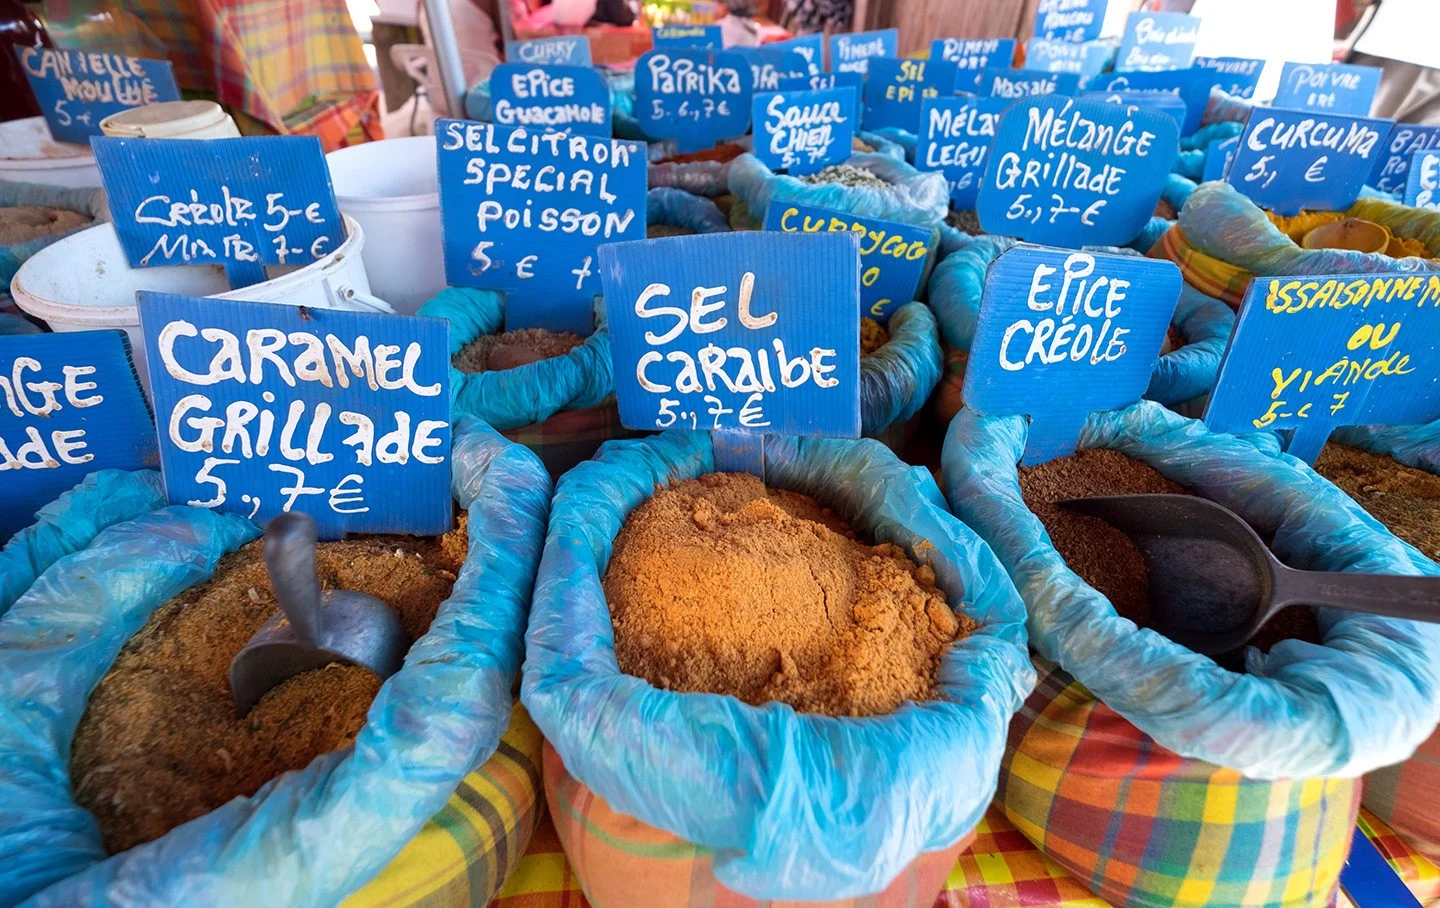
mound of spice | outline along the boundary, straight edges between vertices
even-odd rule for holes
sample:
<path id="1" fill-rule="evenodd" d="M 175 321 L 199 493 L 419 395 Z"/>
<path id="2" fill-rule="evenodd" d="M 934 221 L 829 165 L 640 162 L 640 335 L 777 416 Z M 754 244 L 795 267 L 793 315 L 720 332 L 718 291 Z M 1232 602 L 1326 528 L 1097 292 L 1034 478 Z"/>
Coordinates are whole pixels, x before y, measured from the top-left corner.
<path id="1" fill-rule="evenodd" d="M 1395 535 L 1419 549 L 1432 560 L 1440 562 L 1440 476 L 1402 464 L 1392 458 L 1337 443 L 1326 444 L 1315 465 L 1316 471 L 1339 487 Z"/>
<path id="2" fill-rule="evenodd" d="M 985 234 L 980 225 L 977 212 L 973 210 L 958 211 L 951 208 L 946 217 L 946 224 L 969 235 L 976 236 Z"/>
<path id="3" fill-rule="evenodd" d="M 91 224 L 94 219 L 90 216 L 73 210 L 28 206 L 0 207 L 0 246 L 30 241 L 37 238 L 76 229 Z"/>
<path id="4" fill-rule="evenodd" d="M 815 173 L 797 177 L 802 182 L 812 184 L 832 183 L 854 187 L 890 188 L 890 183 L 863 168 L 848 164 L 838 164 L 829 166 Z"/>
<path id="5" fill-rule="evenodd" d="M 568 332 L 554 332 L 537 328 L 529 328 L 482 336 L 459 350 L 452 358 L 452 366 L 463 373 L 475 373 L 506 370 L 566 354 L 584 342 L 584 337 Z"/>
<path id="6" fill-rule="evenodd" d="M 749 474 L 712 474 L 662 490 L 632 513 L 617 537 L 603 585 L 614 623 L 617 659 L 621 670 L 670 691 L 729 694 L 753 705 L 779 700 L 801 711 L 836 716 L 867 716 L 892 712 L 905 701 L 934 699 L 939 659 L 957 637 L 970 633 L 975 624 L 949 607 L 930 567 L 916 565 L 897 545 L 863 545 L 836 515 L 809 497 L 769 488 Z"/>
<path id="7" fill-rule="evenodd" d="M 886 329 L 875 320 L 868 318 L 862 318 L 861 322 L 860 345 L 861 357 L 870 356 L 890 341 L 890 336 Z"/>
<path id="8" fill-rule="evenodd" d="M 287 771 L 302 769 L 318 756 L 353 744 L 382 682 L 365 668 L 337 664 L 293 677 L 269 692 L 244 719 L 237 717 L 229 682 L 229 663 L 277 608 L 263 560 L 263 539 L 222 558 L 212 580 L 192 588 L 161 606 L 125 647 L 92 694 L 75 735 L 69 772 L 76 801 L 96 817 L 105 846 L 112 855 L 149 841 L 238 797 L 252 795 L 267 781 Z M 378 535 L 318 544 L 317 568 L 322 588 L 354 590 L 376 596 L 396 611 L 412 641 L 423 635 L 450 592 L 468 546 L 464 516 L 457 530 L 437 539 Z"/>
<path id="9" fill-rule="evenodd" d="M 713 161 L 723 163 L 731 161 L 744 152 L 743 148 L 735 143 L 724 143 L 711 148 L 691 153 L 671 155 L 655 163 L 672 163 L 681 164 Z"/>
<path id="10" fill-rule="evenodd" d="M 679 226 L 663 224 L 651 224 L 647 226 L 647 238 L 654 238 L 678 236 L 693 235 L 695 231 Z"/>

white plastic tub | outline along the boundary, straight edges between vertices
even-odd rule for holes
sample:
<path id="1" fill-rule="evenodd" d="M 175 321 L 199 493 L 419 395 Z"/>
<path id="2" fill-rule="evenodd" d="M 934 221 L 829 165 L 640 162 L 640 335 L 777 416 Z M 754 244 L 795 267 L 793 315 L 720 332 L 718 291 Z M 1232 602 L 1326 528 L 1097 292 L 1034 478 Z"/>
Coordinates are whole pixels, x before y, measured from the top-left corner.
<path id="1" fill-rule="evenodd" d="M 43 117 L 38 116 L 0 123 L 0 179 L 73 188 L 101 187 L 100 174 L 93 155 L 86 146 L 54 141 Z"/>
<path id="2" fill-rule="evenodd" d="M 104 135 L 125 138 L 204 139 L 240 137 L 240 133 L 233 119 L 216 102 L 203 100 L 156 103 L 117 112 L 102 119 L 99 125 Z"/>
<path id="3" fill-rule="evenodd" d="M 390 303 L 399 314 L 414 314 L 422 304 L 446 287 L 438 190 L 436 151 L 434 136 L 399 138 L 360 144 L 328 153 L 327 159 L 339 208 L 360 223 L 368 239 L 362 254 L 374 295 Z"/>

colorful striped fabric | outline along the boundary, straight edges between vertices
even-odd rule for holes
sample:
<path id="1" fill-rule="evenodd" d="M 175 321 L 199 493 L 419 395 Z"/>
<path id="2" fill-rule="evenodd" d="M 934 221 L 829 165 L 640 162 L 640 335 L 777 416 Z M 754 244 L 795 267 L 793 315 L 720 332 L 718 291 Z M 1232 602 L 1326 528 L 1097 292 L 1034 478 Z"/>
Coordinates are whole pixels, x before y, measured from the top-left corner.
<path id="1" fill-rule="evenodd" d="M 1358 823 L 1359 827 L 1414 895 L 1424 905 L 1440 900 L 1440 868 L 1428 858 L 1413 847 L 1414 843 L 1403 838 L 1368 809 L 1362 808 Z"/>
<path id="2" fill-rule="evenodd" d="M 553 478 L 557 478 L 579 463 L 592 457 L 601 444 L 612 439 L 633 438 L 646 433 L 628 431 L 621 424 L 617 405 L 613 396 L 597 406 L 578 410 L 562 410 L 545 421 L 511 430 L 501 431 L 504 437 L 529 448 L 539 456 Z"/>
<path id="3" fill-rule="evenodd" d="M 1364 805 L 1403 837 L 1417 851 L 1433 861 L 1440 862 L 1440 730 L 1421 745 L 1409 760 L 1370 773 L 1365 777 Z"/>
<path id="4" fill-rule="evenodd" d="M 977 828 L 974 842 L 959 857 L 934 908 L 1086 908 L 1107 908 L 1106 904 L 1042 853 L 1009 822 L 998 808 L 992 805 Z"/>
<path id="5" fill-rule="evenodd" d="M 1167 259 L 1179 266 L 1186 283 L 1208 296 L 1222 300 L 1238 311 L 1253 274 L 1200 251 L 1191 244 L 1178 225 L 1169 229 L 1149 251 L 1150 257 Z"/>

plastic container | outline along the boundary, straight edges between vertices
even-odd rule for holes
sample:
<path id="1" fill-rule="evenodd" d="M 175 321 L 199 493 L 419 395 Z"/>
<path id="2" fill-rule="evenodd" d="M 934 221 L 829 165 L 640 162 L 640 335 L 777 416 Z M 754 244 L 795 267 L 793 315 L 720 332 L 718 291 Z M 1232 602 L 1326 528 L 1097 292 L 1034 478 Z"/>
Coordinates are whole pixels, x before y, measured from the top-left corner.
<path id="1" fill-rule="evenodd" d="M 205 139 L 239 137 L 240 133 L 233 119 L 215 102 L 202 100 L 155 103 L 118 112 L 102 119 L 99 125 L 104 135 L 125 138 Z"/>
<path id="2" fill-rule="evenodd" d="M 87 147 L 76 144 L 55 142 L 42 116 L 0 123 L 0 180 L 35 183 L 69 188 L 102 186 L 99 170 L 93 155 Z"/>
<path id="3" fill-rule="evenodd" d="M 368 238 L 362 256 L 373 294 L 390 303 L 398 314 L 412 315 L 428 300 L 446 287 L 439 203 L 435 141 L 434 136 L 416 136 L 364 143 L 334 151 L 326 156 L 339 208 L 359 222 Z"/>

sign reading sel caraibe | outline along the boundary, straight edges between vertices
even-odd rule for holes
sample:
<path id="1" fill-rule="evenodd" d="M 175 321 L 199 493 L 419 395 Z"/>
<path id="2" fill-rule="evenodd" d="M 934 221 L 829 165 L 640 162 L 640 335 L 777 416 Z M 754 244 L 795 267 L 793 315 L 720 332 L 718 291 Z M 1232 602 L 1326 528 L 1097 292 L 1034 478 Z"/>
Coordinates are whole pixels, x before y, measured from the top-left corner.
<path id="1" fill-rule="evenodd" d="M 1129 15 L 1115 65 L 1116 71 L 1177 69 L 1190 66 L 1199 32 L 1200 19 L 1183 13 L 1153 12 L 1134 12 Z"/>
<path id="2" fill-rule="evenodd" d="M 1040 72 L 1025 70 L 1008 70 L 988 69 L 983 71 L 977 85 L 977 95 L 984 97 L 998 97 L 1017 99 L 1050 95 L 1073 95 L 1079 90 L 1080 77 L 1072 73 Z"/>
<path id="3" fill-rule="evenodd" d="M 1278 91 L 1273 103 L 1273 107 L 1326 112 L 1358 116 L 1368 116 L 1380 81 L 1381 69 L 1376 67 L 1342 64 L 1312 64 L 1284 63 Z"/>
<path id="4" fill-rule="evenodd" d="M 699 47 L 720 49 L 723 43 L 721 26 L 717 25 L 671 25 L 652 28 L 653 47 L 658 48 L 670 48 Z"/>
<path id="5" fill-rule="evenodd" d="M 611 102 L 609 90 L 599 72 L 587 66 L 559 66 L 503 63 L 493 69 L 490 79 L 493 120 L 503 126 L 524 126 L 572 131 L 581 135 L 611 136 Z"/>
<path id="6" fill-rule="evenodd" d="M 764 226 L 766 230 L 791 233 L 854 232 L 860 239 L 860 307 L 864 316 L 886 324 L 896 308 L 914 299 L 929 250 L 930 231 L 909 225 L 804 204 L 776 201 L 768 207 Z"/>
<path id="7" fill-rule="evenodd" d="M 947 38 L 933 40 L 929 59 L 954 63 L 958 70 L 981 70 L 992 67 L 1007 67 L 1012 63 L 1017 42 L 1013 39 L 966 39 Z"/>
<path id="8" fill-rule="evenodd" d="M 915 156 L 915 166 L 920 170 L 941 172 L 949 183 L 952 208 L 959 210 L 974 210 L 981 180 L 1001 114 L 1012 102 L 1007 98 L 979 97 L 935 97 L 924 102 Z"/>
<path id="9" fill-rule="evenodd" d="M 1226 139 L 1213 140 L 1207 147 L 1203 176 L 1204 181 L 1225 180 L 1234 159 L 1239 142 L 1239 136 Z"/>
<path id="10" fill-rule="evenodd" d="M 836 72 L 850 72 L 867 73 L 870 59 L 878 57 L 896 57 L 898 52 L 898 30 L 893 28 L 852 34 L 833 34 L 829 40 L 829 70 Z"/>
<path id="11" fill-rule="evenodd" d="M 1440 210 L 1440 152 L 1425 151 L 1416 153 L 1411 160 L 1410 172 L 1405 195 L 1405 203 L 1413 207 L 1431 210 Z"/>
<path id="12" fill-rule="evenodd" d="M 987 273 L 962 393 L 967 406 L 984 415 L 1028 415 L 1029 429 L 1022 464 L 1031 465 L 1073 453 L 1085 420 L 1091 412 L 1117 409 L 1138 401 L 1147 387 L 1182 289 L 1182 277 L 1174 263 L 1155 259 L 1019 246 L 998 257 Z"/>
<path id="13" fill-rule="evenodd" d="M 1086 42 L 1100 38 L 1109 0 L 1039 0 L 1036 11 L 1034 35 L 1039 38 L 1075 42 Z"/>
<path id="14" fill-rule="evenodd" d="M 438 534 L 451 527 L 449 371 L 446 322 L 441 320 L 191 297 L 141 291 L 139 298 L 167 496 L 171 502 L 235 512 L 262 523 L 282 512 L 298 509 L 314 515 L 322 538 L 338 538 L 348 532 Z"/>
<path id="15" fill-rule="evenodd" d="M 745 58 L 751 68 L 753 91 L 771 91 L 778 90 L 781 79 L 801 77 L 809 77 L 809 64 L 799 52 L 791 50 L 778 50 L 767 47 L 761 48 L 748 48 L 734 47 L 730 52 Z"/>
<path id="16" fill-rule="evenodd" d="M 645 237 L 646 157 L 644 144 L 447 119 L 437 122 L 437 152 L 446 277 L 449 284 L 504 291 L 507 328 L 537 327 L 590 334 L 594 299 L 600 291 L 596 255 L 599 244 Z"/>
<path id="17" fill-rule="evenodd" d="M 1370 175 L 1368 184 L 1385 193 L 1398 193 L 1404 191 L 1409 172 L 1410 161 L 1417 152 L 1440 149 L 1440 126 L 1419 126 L 1398 122 L 1393 128 L 1384 150 L 1380 155 Z"/>
<path id="18" fill-rule="evenodd" d="M 743 135 L 749 129 L 753 88 L 753 76 L 748 61 L 738 54 L 693 48 L 665 48 L 648 52 L 637 61 L 634 74 L 636 95 L 635 114 L 644 133 L 650 137 L 674 139 L 681 152 L 703 151 L 722 140 Z"/>
<path id="19" fill-rule="evenodd" d="M 1258 205 L 1284 215 L 1298 214 L 1302 210 L 1341 210 L 1354 203 L 1391 130 L 1393 121 L 1289 110 L 1257 108 L 1251 113 L 1226 180 Z"/>
<path id="20" fill-rule="evenodd" d="M 753 105 L 752 118 L 755 124 L 754 153 L 771 170 L 786 170 L 792 175 L 815 173 L 832 164 L 843 162 L 851 154 L 855 125 L 853 114 L 856 105 L 853 88 L 836 88 L 819 91 L 757 93 Z"/>
<path id="21" fill-rule="evenodd" d="M 1353 425 L 1426 423 L 1440 417 L 1440 275 L 1395 272 L 1355 275 L 1256 277 L 1249 285 L 1205 415 L 1205 423 L 1213 430 L 1235 434 L 1264 430 L 1293 430 L 1286 452 L 1313 464 L 1334 427 Z"/>
<path id="22" fill-rule="evenodd" d="M 1186 112 L 1181 128 L 1181 135 L 1188 135 L 1200 127 L 1209 99 L 1211 89 L 1216 80 L 1212 71 L 1192 67 L 1184 69 L 1155 71 L 1142 71 L 1102 74 L 1089 84 L 1091 91 L 1173 95 L 1185 104 Z"/>
<path id="23" fill-rule="evenodd" d="M 799 36 L 781 42 L 772 42 L 764 46 L 770 49 L 792 51 L 800 54 L 805 60 L 808 68 L 806 73 L 813 76 L 823 72 L 824 36 L 818 32 Z"/>
<path id="24" fill-rule="evenodd" d="M 125 333 L 117 330 L 7 336 L 0 338 L 0 546 L 15 532 L 34 522 L 34 513 L 94 471 L 106 469 L 137 470 L 158 466 L 155 431 L 135 374 Z"/>
<path id="25" fill-rule="evenodd" d="M 1248 99 L 1252 97 L 1261 77 L 1265 64 L 1263 59 L 1232 57 L 1207 57 L 1197 56 L 1192 63 L 1197 68 L 1211 70 L 1216 78 L 1214 84 L 1230 95 Z"/>
<path id="26" fill-rule="evenodd" d="M 979 193 L 977 210 L 982 227 L 989 233 L 1017 237 L 1032 242 L 1070 248 L 1092 245 L 1122 245 L 1130 241 L 1149 220 L 1166 182 L 1179 143 L 1176 121 L 1160 111 L 1053 96 L 1016 102 L 1002 114 Z"/>
<path id="27" fill-rule="evenodd" d="M 89 137 L 101 135 L 100 121 L 111 114 L 152 103 L 181 100 L 170 62 L 108 53 L 15 46 L 14 50 L 42 111 L 52 136 L 56 141 L 86 144 Z"/>
<path id="28" fill-rule="evenodd" d="M 838 88 L 853 89 L 854 103 L 854 114 L 853 121 L 857 124 L 861 122 L 862 112 L 862 95 L 865 78 L 862 74 L 854 72 L 817 73 L 806 77 L 781 78 L 778 90 L 787 92 L 800 91 L 814 91 Z"/>
<path id="29" fill-rule="evenodd" d="M 925 99 L 952 95 L 956 79 L 957 69 L 954 64 L 942 61 L 887 58 L 877 58 L 871 61 L 865 84 L 865 105 L 864 124 L 867 129 L 898 128 L 914 134 L 918 128 L 922 103 Z"/>
<path id="30" fill-rule="evenodd" d="M 589 39 L 582 35 L 567 35 L 525 40 L 514 40 L 505 42 L 505 54 L 507 62 L 549 65 L 591 66 L 592 61 Z"/>
<path id="31" fill-rule="evenodd" d="M 858 238 L 854 233 L 784 234 L 751 231 L 701 236 L 686 236 L 602 246 L 600 254 L 621 420 L 626 427 L 639 430 L 682 429 L 855 437 L 859 436 L 859 277 Z"/>
<path id="32" fill-rule="evenodd" d="M 1105 43 L 1097 41 L 1079 43 L 1041 39 L 1034 39 L 1027 45 L 1026 67 L 1034 71 L 1072 73 L 1084 79 L 1091 79 L 1102 72 L 1111 55 L 1111 47 Z"/>

